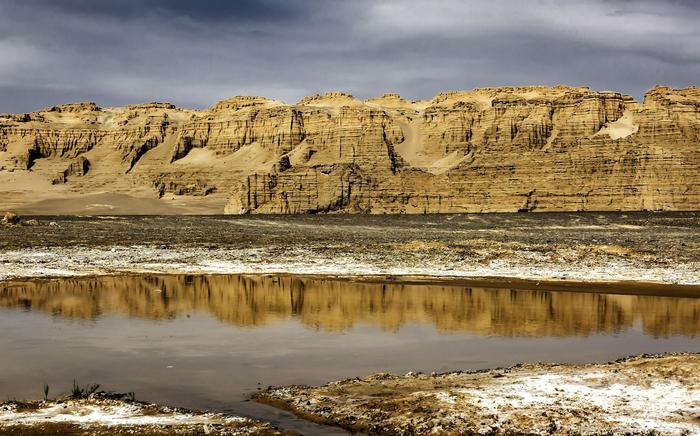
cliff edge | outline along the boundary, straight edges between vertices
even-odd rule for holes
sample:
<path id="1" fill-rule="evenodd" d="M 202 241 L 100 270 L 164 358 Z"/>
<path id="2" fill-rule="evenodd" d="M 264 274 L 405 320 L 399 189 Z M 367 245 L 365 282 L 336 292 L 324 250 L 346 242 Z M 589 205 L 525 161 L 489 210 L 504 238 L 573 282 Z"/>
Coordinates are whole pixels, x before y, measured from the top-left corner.
<path id="1" fill-rule="evenodd" d="M 158 102 L 103 109 L 94 103 L 65 104 L 30 113 L 0 115 L 0 208 L 37 213 L 315 213 L 319 212 L 408 213 L 552 211 L 700 210 L 700 88 L 673 89 L 658 86 L 646 93 L 643 103 L 621 93 L 594 91 L 584 87 L 546 86 L 489 88 L 444 92 L 429 101 L 406 99 L 394 93 L 363 101 L 341 91 L 306 97 L 295 105 L 254 96 L 239 96 L 218 103 L 206 110 L 189 110 Z"/>

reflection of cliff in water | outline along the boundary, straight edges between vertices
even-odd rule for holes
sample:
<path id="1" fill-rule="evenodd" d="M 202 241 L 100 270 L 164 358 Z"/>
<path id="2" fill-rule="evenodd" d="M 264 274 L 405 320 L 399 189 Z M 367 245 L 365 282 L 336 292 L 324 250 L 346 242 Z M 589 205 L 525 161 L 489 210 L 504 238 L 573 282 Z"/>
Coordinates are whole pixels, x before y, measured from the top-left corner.
<path id="1" fill-rule="evenodd" d="M 432 323 L 441 331 L 506 336 L 568 336 L 618 332 L 640 324 L 647 334 L 657 337 L 672 335 L 696 336 L 700 330 L 700 299 L 501 289 L 469 288 L 417 285 L 376 284 L 291 277 L 228 276 L 110 276 L 104 277 L 22 282 L 0 284 L 0 307 L 41 311 L 58 317 L 90 320 L 105 314 L 118 314 L 151 319 L 167 319 L 199 311 L 209 312 L 221 321 L 239 326 L 259 326 L 293 316 L 306 326 L 342 332 L 359 322 L 375 324 L 391 331 L 409 323 Z"/>

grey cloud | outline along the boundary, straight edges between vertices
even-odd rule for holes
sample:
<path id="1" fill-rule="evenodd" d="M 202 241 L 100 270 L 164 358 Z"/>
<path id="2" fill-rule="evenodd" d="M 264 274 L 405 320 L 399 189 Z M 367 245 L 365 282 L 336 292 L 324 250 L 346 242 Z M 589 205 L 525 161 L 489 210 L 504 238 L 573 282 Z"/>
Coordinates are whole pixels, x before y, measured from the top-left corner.
<path id="1" fill-rule="evenodd" d="M 564 0 L 474 0 L 404 0 L 218 1 L 145 0 L 101 1 L 73 0 L 51 1 L 0 2 L 0 112 L 24 112 L 66 101 L 95 100 L 103 107 L 152 100 L 167 100 L 183 106 L 206 107 L 218 100 L 240 94 L 257 94 L 293 102 L 308 94 L 334 89 L 348 90 L 363 99 L 388 91 L 397 91 L 411 98 L 430 98 L 441 90 L 517 84 L 571 84 L 618 90 L 639 97 L 657 82 L 679 87 L 697 83 L 700 69 L 700 8 L 692 1 Z"/>

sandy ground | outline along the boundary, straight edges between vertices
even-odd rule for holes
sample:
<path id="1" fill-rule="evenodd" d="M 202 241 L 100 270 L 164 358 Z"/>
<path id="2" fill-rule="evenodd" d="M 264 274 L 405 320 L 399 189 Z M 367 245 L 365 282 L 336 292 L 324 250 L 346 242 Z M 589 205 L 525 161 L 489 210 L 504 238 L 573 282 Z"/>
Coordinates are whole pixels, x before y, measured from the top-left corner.
<path id="1" fill-rule="evenodd" d="M 642 356 L 607 364 L 575 365 L 530 364 L 472 373 L 422 374 L 409 373 L 404 376 L 382 374 L 330 383 L 317 388 L 301 386 L 272 388 L 254 396 L 256 400 L 287 408 L 308 419 L 370 434 L 521 434 L 525 435 L 620 434 L 700 435 L 700 354 L 668 356 Z"/>
<path id="2" fill-rule="evenodd" d="M 45 401 L 23 402 L 11 401 L 0 403 L 0 434 L 13 435 L 49 434 L 90 435 L 96 436 L 122 434 L 171 435 L 217 434 L 222 435 L 279 435 L 284 434 L 268 424 L 244 418 L 172 408 L 126 400 L 122 395 L 104 394 L 94 395 L 86 399 L 67 398 Z"/>
<path id="3" fill-rule="evenodd" d="M 137 196 L 121 193 L 111 193 L 107 192 L 97 194 L 59 197 L 24 203 L 13 208 L 17 213 L 32 215 L 101 215 L 109 214 L 126 215 L 163 215 L 223 213 L 224 206 L 227 200 L 226 196 L 218 195 L 203 197 L 168 196 L 163 198 L 156 198 L 144 196 Z"/>
<path id="4" fill-rule="evenodd" d="M 478 279 L 515 279 L 538 282 L 573 283 L 620 283 L 631 282 L 690 287 L 694 293 L 700 285 L 700 265 L 696 262 L 669 264 L 599 253 L 578 254 L 574 250 L 564 249 L 548 253 L 533 253 L 526 250 L 510 250 L 500 253 L 495 249 L 483 249 L 484 253 L 469 259 L 460 258 L 448 252 L 406 252 L 394 254 L 379 251 L 327 253 L 322 247 L 278 245 L 250 248 L 220 246 L 216 244 L 200 247 L 172 246 L 164 244 L 156 246 L 146 245 L 83 247 L 59 247 L 41 246 L 0 251 L 0 279 L 40 277 L 62 277 L 134 273 L 175 274 L 291 274 L 399 281 L 408 278 L 412 281 L 439 283 Z"/>

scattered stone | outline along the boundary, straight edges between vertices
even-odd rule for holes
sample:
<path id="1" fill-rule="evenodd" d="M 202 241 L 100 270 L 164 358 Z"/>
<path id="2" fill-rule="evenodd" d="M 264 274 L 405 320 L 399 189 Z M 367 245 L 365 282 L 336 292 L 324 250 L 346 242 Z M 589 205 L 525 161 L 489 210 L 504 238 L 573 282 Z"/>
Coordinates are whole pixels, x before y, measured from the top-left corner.
<path id="1" fill-rule="evenodd" d="M 6 225 L 19 225 L 21 221 L 21 220 L 20 216 L 12 212 L 6 212 L 2 220 L 0 223 Z"/>

